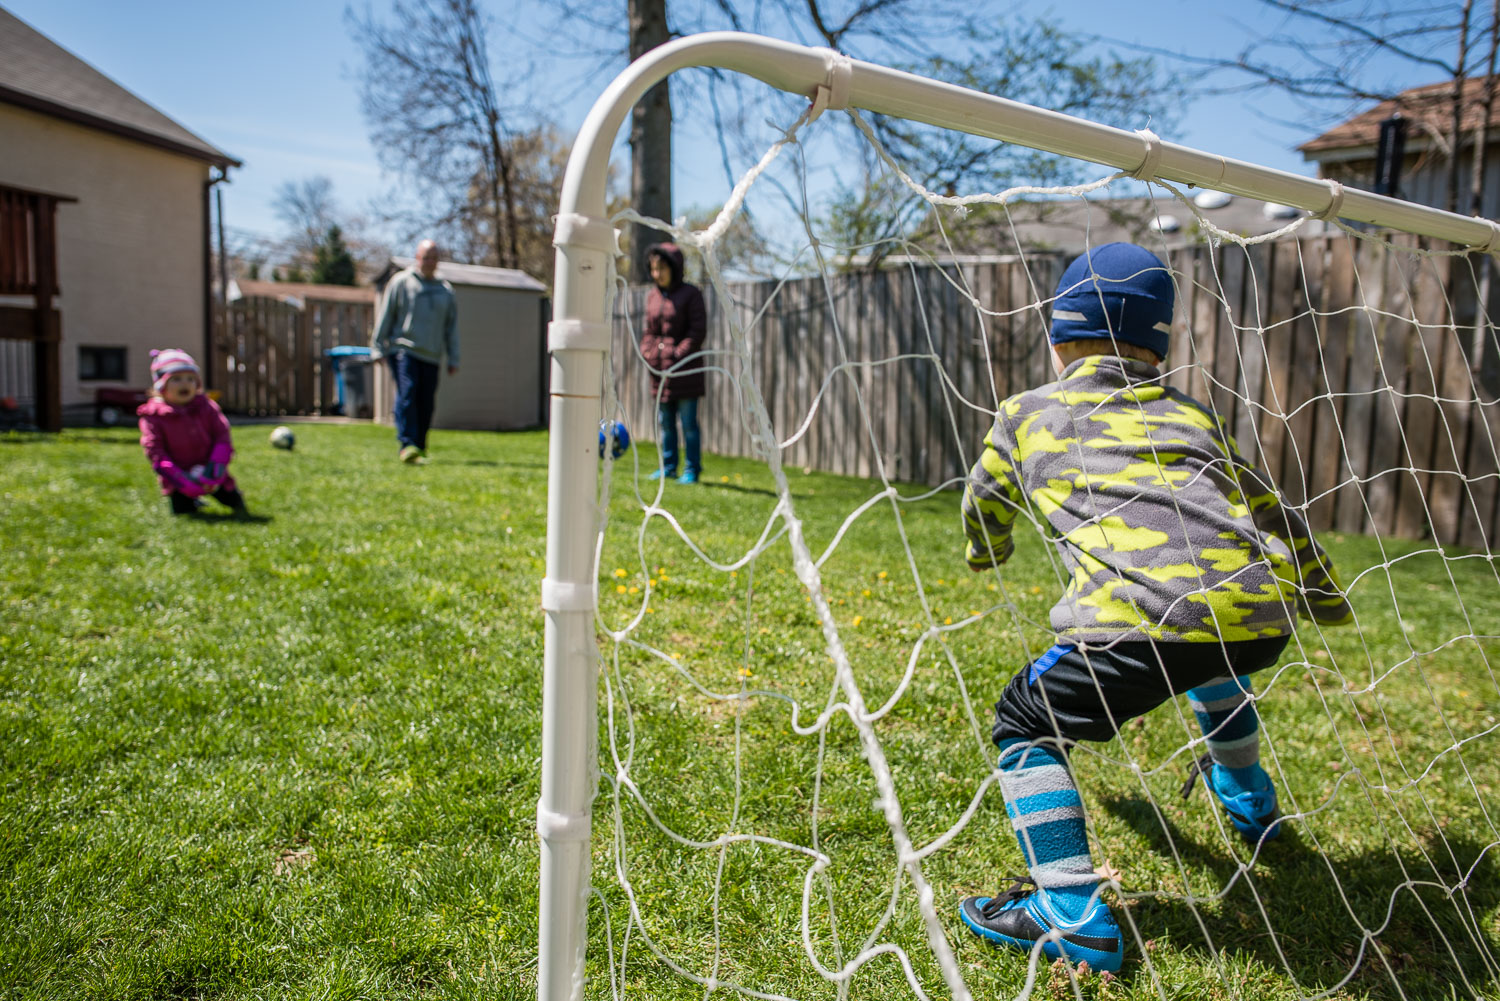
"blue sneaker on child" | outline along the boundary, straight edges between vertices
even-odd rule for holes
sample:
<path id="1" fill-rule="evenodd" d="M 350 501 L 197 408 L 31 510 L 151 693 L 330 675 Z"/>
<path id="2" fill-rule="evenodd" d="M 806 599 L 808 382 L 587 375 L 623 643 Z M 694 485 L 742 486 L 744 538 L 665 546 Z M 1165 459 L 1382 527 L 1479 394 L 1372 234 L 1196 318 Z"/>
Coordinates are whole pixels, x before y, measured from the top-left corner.
<path id="1" fill-rule="evenodd" d="M 657 481 L 666 478 L 676 478 L 676 471 L 667 471 L 661 468 L 658 468 L 649 474 L 648 480 L 653 481 Z"/>
<path id="2" fill-rule="evenodd" d="M 1119 927 L 1108 906 L 1091 892 L 1083 906 L 1083 915 L 1075 920 L 1068 918 L 1065 895 L 1040 888 L 1029 878 L 1012 877 L 1012 887 L 997 897 L 968 897 L 960 903 L 960 917 L 974 934 L 996 944 L 1030 952 L 1038 940 L 1043 940 L 1042 953 L 1051 960 L 1061 958 L 1074 963 L 1086 961 L 1093 970 L 1116 972 L 1120 969 L 1123 958 L 1123 942 Z"/>
<path id="3" fill-rule="evenodd" d="M 1276 791 L 1268 776 L 1259 765 L 1255 765 L 1251 787 L 1247 788 L 1235 780 L 1224 767 L 1215 763 L 1210 754 L 1205 754 L 1190 767 L 1189 775 L 1181 794 L 1183 799 L 1187 799 L 1199 774 L 1205 776 L 1205 784 L 1218 800 L 1236 829 L 1247 842 L 1254 844 L 1276 837 L 1280 832 L 1278 803 Z"/>

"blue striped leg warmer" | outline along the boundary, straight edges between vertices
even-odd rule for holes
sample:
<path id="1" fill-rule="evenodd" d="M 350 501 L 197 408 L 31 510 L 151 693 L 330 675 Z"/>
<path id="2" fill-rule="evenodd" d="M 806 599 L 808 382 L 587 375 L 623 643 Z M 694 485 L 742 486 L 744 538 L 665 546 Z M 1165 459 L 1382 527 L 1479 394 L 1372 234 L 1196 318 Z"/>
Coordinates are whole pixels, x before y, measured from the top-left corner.
<path id="1" fill-rule="evenodd" d="M 1187 692 L 1191 707 L 1206 738 L 1207 749 L 1223 776 L 1217 784 L 1227 795 L 1264 788 L 1268 781 L 1259 764 L 1259 720 L 1254 704 L 1249 698 L 1253 691 L 1250 676 L 1223 676 Z M 1239 788 L 1227 788 L 1231 782 Z"/>
<path id="2" fill-rule="evenodd" d="M 1002 745 L 999 763 L 1001 792 L 1032 879 L 1055 903 L 1071 913 L 1063 915 L 1072 921 L 1081 918 L 1098 881 L 1089 849 L 1082 802 L 1062 751 L 1054 745 L 1012 740 Z"/>

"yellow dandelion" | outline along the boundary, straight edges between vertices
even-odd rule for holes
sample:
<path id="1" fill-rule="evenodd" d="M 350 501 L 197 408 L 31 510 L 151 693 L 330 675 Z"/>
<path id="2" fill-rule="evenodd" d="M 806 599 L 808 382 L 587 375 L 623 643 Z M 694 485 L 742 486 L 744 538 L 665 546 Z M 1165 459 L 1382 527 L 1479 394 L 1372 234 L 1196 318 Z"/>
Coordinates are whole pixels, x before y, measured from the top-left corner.
<path id="1" fill-rule="evenodd" d="M 729 478 L 726 474 L 720 477 L 720 483 L 729 483 Z"/>
<path id="2" fill-rule="evenodd" d="M 639 587 L 635 586 L 630 586 L 628 589 L 628 593 L 633 594 L 639 593 Z"/>
<path id="3" fill-rule="evenodd" d="M 1033 595 L 1037 595 L 1041 594 L 1043 589 L 1039 586 L 1034 585 L 1030 589 L 1030 593 Z"/>
<path id="4" fill-rule="evenodd" d="M 616 568 L 613 573 L 615 577 L 619 578 L 623 578 L 628 575 L 627 571 L 623 568 Z"/>
<path id="5" fill-rule="evenodd" d="M 656 578 L 650 578 L 648 583 L 652 586 L 654 586 L 658 583 Z"/>
<path id="6" fill-rule="evenodd" d="M 862 616 L 856 615 L 852 621 L 852 626 L 857 627 L 862 623 Z"/>
<path id="7" fill-rule="evenodd" d="M 870 589 L 867 588 L 862 590 L 862 596 L 866 597 L 870 597 L 872 593 Z"/>
<path id="8" fill-rule="evenodd" d="M 739 670 L 739 675 L 744 678 L 749 678 L 753 677 L 753 672 L 748 667 L 741 667 Z"/>
<path id="9" fill-rule="evenodd" d="M 616 589 L 617 593 L 625 594 L 627 590 L 625 585 L 616 585 Z"/>
<path id="10" fill-rule="evenodd" d="M 648 606 L 645 610 L 647 614 L 654 614 L 654 609 Z"/>
<path id="11" fill-rule="evenodd" d="M 730 573 L 731 578 L 738 578 L 738 571 L 732 570 Z"/>
<path id="12" fill-rule="evenodd" d="M 935 582 L 940 586 L 945 584 L 945 580 L 941 578 L 940 578 Z"/>
<path id="13" fill-rule="evenodd" d="M 888 576 L 886 571 L 883 570 L 878 572 L 877 577 L 882 580 L 887 578 Z"/>
<path id="14" fill-rule="evenodd" d="M 951 616 L 944 618 L 944 625 L 951 625 L 953 620 Z"/>

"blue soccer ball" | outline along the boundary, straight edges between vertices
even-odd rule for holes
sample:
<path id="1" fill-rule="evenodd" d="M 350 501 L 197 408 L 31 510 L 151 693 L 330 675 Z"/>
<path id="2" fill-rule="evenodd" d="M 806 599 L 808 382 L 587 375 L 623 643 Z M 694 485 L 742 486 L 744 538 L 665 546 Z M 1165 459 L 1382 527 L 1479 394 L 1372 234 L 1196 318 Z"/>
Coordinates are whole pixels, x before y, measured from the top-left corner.
<path id="1" fill-rule="evenodd" d="M 608 446 L 613 459 L 619 459 L 628 449 L 630 445 L 630 437 L 627 429 L 623 422 L 607 420 L 601 421 L 599 428 L 599 454 L 602 459 Z"/>

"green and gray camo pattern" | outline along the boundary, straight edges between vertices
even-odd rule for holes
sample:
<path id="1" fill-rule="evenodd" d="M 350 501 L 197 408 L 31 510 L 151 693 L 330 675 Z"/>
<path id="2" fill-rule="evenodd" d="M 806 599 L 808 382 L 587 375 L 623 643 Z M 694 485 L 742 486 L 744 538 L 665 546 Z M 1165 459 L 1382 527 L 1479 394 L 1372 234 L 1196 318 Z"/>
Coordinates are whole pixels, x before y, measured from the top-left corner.
<path id="1" fill-rule="evenodd" d="M 1352 612 L 1331 565 L 1298 511 L 1282 505 L 1276 491 L 1239 454 L 1233 439 L 1217 416 L 1193 399 L 1160 383 L 1160 371 L 1145 362 L 1096 354 L 1069 365 L 1057 381 L 1005 400 L 970 477 L 962 504 L 969 565 L 976 570 L 998 566 L 1012 555 L 1014 521 L 1023 509 L 1055 547 L 1070 578 L 1049 619 L 1059 639 L 1093 642 L 1144 638 L 1188 642 L 1234 642 L 1291 634 L 1293 611 L 1330 626 L 1352 621 Z"/>

